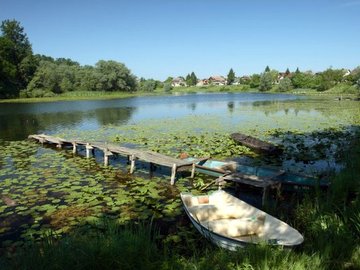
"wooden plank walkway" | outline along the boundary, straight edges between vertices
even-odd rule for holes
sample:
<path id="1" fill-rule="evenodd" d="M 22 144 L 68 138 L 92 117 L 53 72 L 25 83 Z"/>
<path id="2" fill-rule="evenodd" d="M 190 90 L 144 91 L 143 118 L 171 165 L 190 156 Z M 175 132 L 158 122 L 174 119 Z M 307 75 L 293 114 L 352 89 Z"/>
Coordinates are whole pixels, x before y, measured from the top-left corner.
<path id="1" fill-rule="evenodd" d="M 264 205 L 270 187 L 276 188 L 280 188 L 281 184 L 281 183 L 277 181 L 273 181 L 273 179 L 285 173 L 285 171 L 279 171 L 279 173 L 270 177 L 261 177 L 254 175 L 245 174 L 236 172 L 237 173 L 231 173 L 220 177 L 218 181 L 229 181 L 245 185 L 251 186 L 262 189 L 262 204 Z"/>
<path id="2" fill-rule="evenodd" d="M 72 146 L 75 154 L 77 150 L 77 146 L 85 146 L 86 150 L 86 157 L 89 158 L 96 148 L 100 150 L 104 153 L 104 165 L 108 167 L 109 161 L 109 156 L 116 154 L 127 156 L 129 161 L 131 162 L 130 171 L 131 175 L 134 172 L 136 160 L 141 160 L 150 163 L 150 168 L 152 168 L 152 164 L 155 164 L 171 168 L 171 179 L 170 181 L 171 185 L 175 185 L 176 174 L 178 171 L 191 170 L 191 176 L 194 177 L 195 165 L 201 159 L 195 159 L 191 161 L 183 160 L 174 158 L 155 152 L 145 150 L 135 149 L 119 146 L 115 144 L 99 142 L 87 142 L 79 140 L 67 140 L 62 138 L 50 136 L 43 134 L 37 134 L 33 135 L 29 135 L 28 138 L 35 140 L 43 144 L 46 143 L 55 144 L 59 148 L 66 146 Z"/>

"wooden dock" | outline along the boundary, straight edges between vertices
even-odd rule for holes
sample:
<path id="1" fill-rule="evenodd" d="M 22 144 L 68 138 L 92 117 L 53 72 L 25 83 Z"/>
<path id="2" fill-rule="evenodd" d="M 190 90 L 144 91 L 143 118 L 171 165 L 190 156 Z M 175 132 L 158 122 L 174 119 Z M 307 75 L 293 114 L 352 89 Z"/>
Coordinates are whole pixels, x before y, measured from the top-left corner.
<path id="1" fill-rule="evenodd" d="M 264 205 L 270 187 L 271 188 L 280 188 L 281 184 L 280 182 L 275 181 L 271 180 L 273 179 L 280 175 L 284 173 L 284 171 L 279 171 L 279 173 L 271 177 L 259 177 L 259 176 L 240 173 L 231 173 L 223 176 L 219 178 L 218 182 L 225 181 L 229 181 L 240 184 L 262 189 L 262 204 Z"/>
<path id="2" fill-rule="evenodd" d="M 101 150 L 104 154 L 104 165 L 109 166 L 109 156 L 116 154 L 124 156 L 127 156 L 130 163 L 130 173 L 132 174 L 135 169 L 135 164 L 136 160 L 141 160 L 150 163 L 150 169 L 152 169 L 153 164 L 155 164 L 171 168 L 171 177 L 170 181 L 171 185 L 175 184 L 176 175 L 178 171 L 191 170 L 191 174 L 192 178 L 194 175 L 196 164 L 199 160 L 194 160 L 190 161 L 173 158 L 159 153 L 145 150 L 135 149 L 119 146 L 115 144 L 99 142 L 87 142 L 79 140 L 67 140 L 62 138 L 50 136 L 43 134 L 35 135 L 29 135 L 28 138 L 35 140 L 43 144 L 55 144 L 59 148 L 72 146 L 73 153 L 76 153 L 78 146 L 85 146 L 87 159 L 94 154 L 95 149 Z"/>

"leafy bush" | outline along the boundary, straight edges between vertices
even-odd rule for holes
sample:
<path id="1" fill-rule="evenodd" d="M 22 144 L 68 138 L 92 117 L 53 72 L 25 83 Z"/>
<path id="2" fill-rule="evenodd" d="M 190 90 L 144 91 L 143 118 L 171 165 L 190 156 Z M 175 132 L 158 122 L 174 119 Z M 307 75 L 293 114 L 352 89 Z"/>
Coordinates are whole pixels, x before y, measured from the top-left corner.
<path id="1" fill-rule="evenodd" d="M 165 92 L 170 92 L 173 88 L 171 84 L 172 83 L 164 83 L 164 84 L 163 88 Z"/>

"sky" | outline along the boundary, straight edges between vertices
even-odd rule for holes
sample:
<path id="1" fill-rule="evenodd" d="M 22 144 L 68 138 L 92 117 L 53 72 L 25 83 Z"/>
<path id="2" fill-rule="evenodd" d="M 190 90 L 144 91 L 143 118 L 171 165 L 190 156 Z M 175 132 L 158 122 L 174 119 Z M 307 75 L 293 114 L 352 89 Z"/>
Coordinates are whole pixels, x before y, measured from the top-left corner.
<path id="1" fill-rule="evenodd" d="M 41 54 L 57 58 L 69 58 L 83 65 L 95 65 L 98 60 L 114 60 L 125 64 L 135 76 L 163 80 L 170 76 L 185 76 L 193 71 L 200 78 L 207 78 L 213 75 L 227 75 L 231 67 L 238 77 L 263 72 L 266 66 L 283 72 L 288 68 L 293 72 L 298 66 L 301 71 L 310 70 L 317 72 L 331 67 L 352 69 L 360 65 L 360 0 L 304 0 L 300 1 L 282 0 L 130 0 L 0 0 L 0 20 L 13 19 L 19 21 L 30 41 L 35 54 Z"/>

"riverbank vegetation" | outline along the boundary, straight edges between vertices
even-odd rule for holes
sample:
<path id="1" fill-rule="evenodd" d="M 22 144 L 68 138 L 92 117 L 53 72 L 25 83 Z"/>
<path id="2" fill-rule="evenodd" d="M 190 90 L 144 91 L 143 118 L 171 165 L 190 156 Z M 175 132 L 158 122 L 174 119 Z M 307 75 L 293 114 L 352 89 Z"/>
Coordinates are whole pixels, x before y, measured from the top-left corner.
<path id="1" fill-rule="evenodd" d="M 324 71 L 315 73 L 311 71 L 301 71 L 297 69 L 293 73 L 287 69 L 284 73 L 271 69 L 267 66 L 263 73 L 237 77 L 231 68 L 226 78 L 218 76 L 200 80 L 193 71 L 184 77 L 180 76 L 181 84 L 174 83 L 174 78 L 170 77 L 163 81 L 142 78 L 138 78 L 121 62 L 100 60 L 93 66 L 82 66 L 78 63 L 70 59 L 62 58 L 55 59 L 49 56 L 34 54 L 29 40 L 21 24 L 14 20 L 6 20 L 1 23 L 0 50 L 0 99 L 9 99 L 28 98 L 36 101 L 38 97 L 47 100 L 70 100 L 80 98 L 94 99 L 108 97 L 108 93 L 119 92 L 113 96 L 124 97 L 123 93 L 137 95 L 161 93 L 184 92 L 258 91 L 265 92 L 327 92 L 342 95 L 342 94 L 359 95 L 360 91 L 360 66 L 352 70 L 330 68 Z M 222 79 L 219 81 L 211 81 L 214 77 Z M 176 87 L 180 84 L 184 87 Z M 94 96 L 93 92 L 98 92 Z"/>

